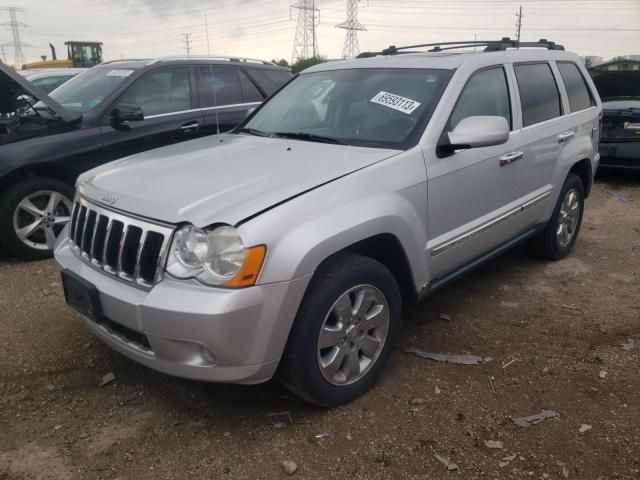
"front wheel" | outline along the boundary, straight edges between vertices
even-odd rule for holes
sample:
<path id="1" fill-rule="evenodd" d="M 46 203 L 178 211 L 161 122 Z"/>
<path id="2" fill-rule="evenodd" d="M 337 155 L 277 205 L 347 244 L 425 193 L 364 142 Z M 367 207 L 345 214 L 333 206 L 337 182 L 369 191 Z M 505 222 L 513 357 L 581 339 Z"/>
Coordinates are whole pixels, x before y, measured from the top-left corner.
<path id="1" fill-rule="evenodd" d="M 577 239 L 580 230 L 584 208 L 584 186 L 580 178 L 573 173 L 569 173 L 563 185 L 555 208 L 551 218 L 545 229 L 531 240 L 532 253 L 540 257 L 552 260 L 558 260 L 567 256 L 572 249 Z"/>
<path id="2" fill-rule="evenodd" d="M 0 241 L 11 253 L 19 257 L 31 259 L 49 258 L 52 254 L 54 243 L 64 227 L 71 219 L 72 208 L 73 188 L 67 184 L 58 180 L 50 178 L 34 177 L 17 183 L 8 189 L 0 200 Z"/>
<path id="3" fill-rule="evenodd" d="M 322 406 L 333 406 L 348 402 L 362 395 L 374 385 L 388 362 L 395 340 L 401 316 L 401 297 L 397 283 L 388 269 L 378 262 L 369 258 L 349 253 L 339 253 L 323 264 L 315 274 L 304 297 L 291 333 L 278 375 L 283 384 L 293 392 L 310 402 Z"/>

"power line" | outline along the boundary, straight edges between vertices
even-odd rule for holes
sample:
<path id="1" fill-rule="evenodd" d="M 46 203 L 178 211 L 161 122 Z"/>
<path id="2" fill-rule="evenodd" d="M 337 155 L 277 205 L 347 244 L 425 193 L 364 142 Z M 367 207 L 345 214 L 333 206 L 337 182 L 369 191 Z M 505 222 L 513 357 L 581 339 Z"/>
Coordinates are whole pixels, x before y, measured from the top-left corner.
<path id="1" fill-rule="evenodd" d="M 357 20 L 358 12 L 358 4 L 359 0 L 347 0 L 347 20 L 335 26 L 346 30 L 345 40 L 343 49 L 342 58 L 347 59 L 354 59 L 359 53 L 359 45 L 357 33 L 359 31 L 366 31 L 366 28 Z"/>
<path id="2" fill-rule="evenodd" d="M 296 28 L 292 56 L 292 63 L 301 60 L 318 56 L 318 46 L 316 32 L 316 12 L 319 19 L 319 10 L 315 6 L 315 0 L 301 0 L 290 8 L 298 10 Z"/>
<path id="3" fill-rule="evenodd" d="M 183 42 L 185 45 L 185 49 L 187 53 L 187 56 L 190 56 L 191 46 L 191 42 L 192 42 L 190 38 L 191 37 L 191 33 L 184 33 L 181 35 L 185 38 L 183 38 Z"/>
<path id="4" fill-rule="evenodd" d="M 23 8 L 0 6 L 0 11 L 7 11 L 9 14 L 9 21 L 2 24 L 3 26 L 11 28 L 13 40 L 12 42 L 4 44 L 4 46 L 14 46 L 14 64 L 17 68 L 21 68 L 26 61 L 22 48 L 31 46 L 21 41 L 20 34 L 20 30 L 27 29 L 28 25 L 17 20 L 17 13 L 25 14 L 25 9 Z M 4 48 L 3 50 L 3 57 L 4 55 Z"/>

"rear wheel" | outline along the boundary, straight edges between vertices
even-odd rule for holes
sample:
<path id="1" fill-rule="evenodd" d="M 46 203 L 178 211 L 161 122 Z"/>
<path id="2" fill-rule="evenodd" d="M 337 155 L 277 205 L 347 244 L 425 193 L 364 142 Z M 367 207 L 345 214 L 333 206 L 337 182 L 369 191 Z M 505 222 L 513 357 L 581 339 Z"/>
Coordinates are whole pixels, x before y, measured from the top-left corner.
<path id="1" fill-rule="evenodd" d="M 56 179 L 36 177 L 19 182 L 7 190 L 0 200 L 0 241 L 11 253 L 22 258 L 35 259 L 49 258 L 52 254 L 54 243 L 64 227 L 70 221 L 72 209 L 73 188 L 67 184 Z"/>
<path id="2" fill-rule="evenodd" d="M 579 176 L 570 172 L 564 183 L 551 219 L 543 231 L 531 240 L 531 245 L 534 255 L 553 260 L 558 260 L 567 256 L 572 249 L 577 239 L 581 225 L 584 207 L 584 186 Z"/>
<path id="3" fill-rule="evenodd" d="M 362 395 L 374 385 L 387 363 L 393 348 L 401 316 L 401 297 L 396 281 L 389 271 L 377 261 L 351 253 L 342 253 L 335 256 L 320 267 L 313 278 L 297 315 L 279 371 L 279 378 L 291 391 L 312 403 L 323 406 L 332 406 L 348 402 Z"/>

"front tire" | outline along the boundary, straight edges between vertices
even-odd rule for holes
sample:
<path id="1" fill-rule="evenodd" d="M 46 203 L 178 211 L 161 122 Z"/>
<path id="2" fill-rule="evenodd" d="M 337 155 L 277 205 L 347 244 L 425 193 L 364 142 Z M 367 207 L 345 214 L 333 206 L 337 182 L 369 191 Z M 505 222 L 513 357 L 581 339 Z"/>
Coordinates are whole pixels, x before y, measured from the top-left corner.
<path id="1" fill-rule="evenodd" d="M 54 243 L 64 227 L 70 221 L 71 215 L 74 190 L 70 185 L 56 179 L 40 177 L 35 177 L 21 181 L 10 187 L 0 199 L 0 241 L 13 255 L 27 259 L 44 259 L 52 256 Z"/>
<path id="2" fill-rule="evenodd" d="M 372 259 L 351 253 L 339 253 L 321 265 L 311 281 L 298 312 L 278 373 L 279 379 L 289 390 L 313 404 L 329 407 L 352 401 L 367 392 L 377 381 L 389 360 L 397 335 L 401 318 L 401 295 L 394 277 L 384 265 Z"/>
<path id="3" fill-rule="evenodd" d="M 575 174 L 569 173 L 563 185 L 555 208 L 551 218 L 545 229 L 531 240 L 532 252 L 537 256 L 551 260 L 559 260 L 566 257 L 570 253 L 574 246 L 580 230 L 584 208 L 584 186 L 581 179 Z"/>

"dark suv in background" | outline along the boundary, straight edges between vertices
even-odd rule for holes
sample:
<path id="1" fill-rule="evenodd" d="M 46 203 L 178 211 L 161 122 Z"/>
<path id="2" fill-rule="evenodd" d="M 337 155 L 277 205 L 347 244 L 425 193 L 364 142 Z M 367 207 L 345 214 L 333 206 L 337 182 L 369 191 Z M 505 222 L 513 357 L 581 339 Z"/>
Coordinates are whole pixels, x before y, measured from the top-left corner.
<path id="1" fill-rule="evenodd" d="M 265 61 L 237 58 L 164 57 L 152 60 L 126 60 L 103 63 L 75 77 L 48 95 L 8 67 L 0 64 L 0 243 L 14 254 L 26 258 L 44 258 L 50 256 L 54 242 L 71 215 L 74 181 L 80 173 L 106 162 L 158 147 L 229 130 L 238 124 L 257 106 L 291 78 L 290 70 Z"/>

